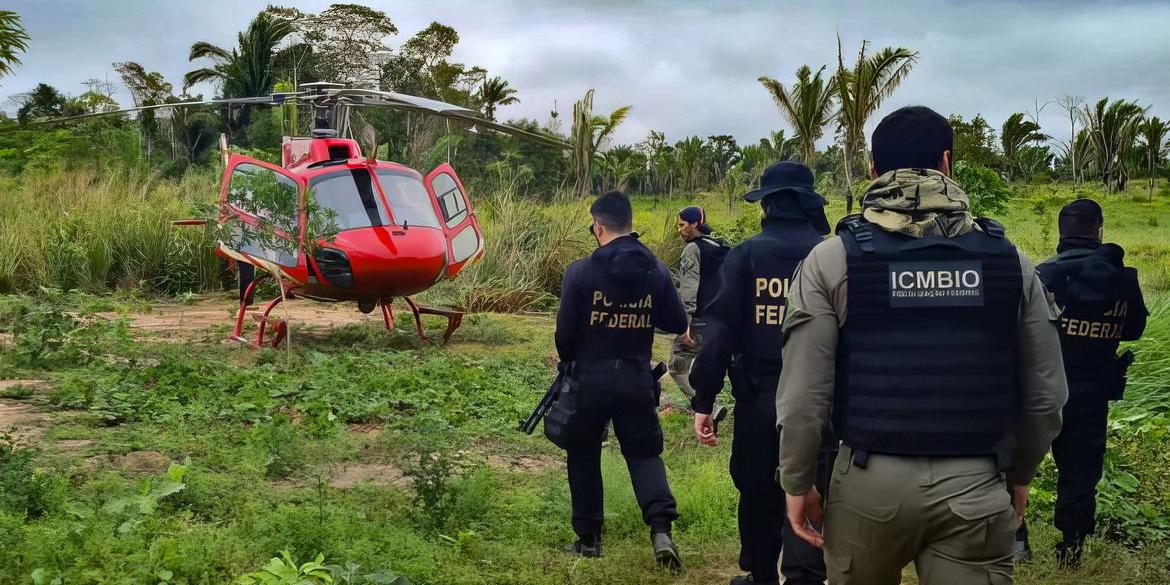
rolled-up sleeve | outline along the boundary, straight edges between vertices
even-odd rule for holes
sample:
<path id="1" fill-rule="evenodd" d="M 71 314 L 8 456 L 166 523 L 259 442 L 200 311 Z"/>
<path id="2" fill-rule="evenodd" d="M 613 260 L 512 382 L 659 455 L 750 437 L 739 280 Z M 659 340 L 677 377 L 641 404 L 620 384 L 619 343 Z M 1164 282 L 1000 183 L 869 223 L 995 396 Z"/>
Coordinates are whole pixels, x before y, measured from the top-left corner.
<path id="1" fill-rule="evenodd" d="M 1031 262 L 1022 252 L 1020 261 L 1024 279 L 1017 333 L 1018 376 L 1020 408 L 1014 435 L 1015 439 L 1012 461 L 1013 466 L 1006 477 L 1012 485 L 1026 485 L 1030 483 L 1062 425 L 1061 411 L 1067 399 L 1068 390 L 1057 327 L 1059 312 Z"/>
<path id="2" fill-rule="evenodd" d="M 811 490 L 816 478 L 817 461 L 822 442 L 822 429 L 829 416 L 835 387 L 835 366 L 839 329 L 845 318 L 846 279 L 844 246 L 837 237 L 816 246 L 795 273 L 789 296 L 783 326 L 783 363 L 777 395 L 777 424 L 780 435 L 779 481 L 786 493 L 798 495 Z"/>

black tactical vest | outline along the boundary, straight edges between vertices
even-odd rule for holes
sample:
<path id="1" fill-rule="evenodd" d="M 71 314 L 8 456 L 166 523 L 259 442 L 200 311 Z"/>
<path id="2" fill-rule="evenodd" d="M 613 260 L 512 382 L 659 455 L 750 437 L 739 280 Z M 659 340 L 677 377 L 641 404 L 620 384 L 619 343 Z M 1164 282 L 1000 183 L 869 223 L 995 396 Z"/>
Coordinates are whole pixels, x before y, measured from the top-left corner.
<path id="1" fill-rule="evenodd" d="M 748 240 L 748 259 L 751 276 L 751 285 L 747 292 L 749 297 L 745 305 L 748 313 L 745 321 L 748 325 L 743 350 L 745 356 L 768 363 L 780 364 L 781 348 L 781 329 L 790 283 L 797 266 L 823 238 L 810 230 L 790 238 L 766 230 Z"/>
<path id="2" fill-rule="evenodd" d="M 846 444 L 863 452 L 921 456 L 1006 455 L 1004 442 L 1017 411 L 1016 332 L 1023 279 L 1018 254 L 997 223 L 979 220 L 986 231 L 974 230 L 955 239 L 919 238 L 887 232 L 853 215 L 837 226 L 847 252 L 847 318 L 840 332 L 834 415 L 836 430 Z"/>
<path id="3" fill-rule="evenodd" d="M 1130 289 L 1136 286 L 1136 272 L 1131 268 L 1123 267 L 1118 259 L 1115 266 L 1103 257 L 1110 251 L 1107 244 L 1097 250 L 1076 249 L 1068 251 L 1038 266 L 1038 273 L 1062 310 L 1059 328 L 1066 372 L 1072 393 L 1098 389 L 1112 381 L 1112 367 L 1119 344 L 1125 334 L 1125 325 L 1130 312 L 1144 310 L 1144 307 L 1131 307 L 1128 301 L 1132 296 Z"/>
<path id="4" fill-rule="evenodd" d="M 701 318 L 704 310 L 718 292 L 720 287 L 720 268 L 730 248 L 725 241 L 708 236 L 701 236 L 693 240 L 699 250 L 699 284 L 696 296 L 696 307 L 693 317 Z"/>

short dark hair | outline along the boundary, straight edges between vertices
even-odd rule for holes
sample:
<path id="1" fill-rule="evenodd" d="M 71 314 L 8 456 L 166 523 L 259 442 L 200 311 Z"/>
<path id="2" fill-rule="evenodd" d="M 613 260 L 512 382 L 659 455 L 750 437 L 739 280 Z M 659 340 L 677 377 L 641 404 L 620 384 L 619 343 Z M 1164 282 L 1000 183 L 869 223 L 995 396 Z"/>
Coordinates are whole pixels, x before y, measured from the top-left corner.
<path id="1" fill-rule="evenodd" d="M 943 158 L 943 153 L 953 149 L 953 130 L 947 119 L 926 106 L 908 106 L 896 110 L 882 119 L 872 134 L 872 155 L 874 167 L 878 174 L 901 168 L 915 168 L 936 169 Z"/>
<path id="2" fill-rule="evenodd" d="M 1098 231 L 1103 225 L 1103 213 L 1099 204 L 1091 199 L 1078 199 L 1062 208 L 1058 217 L 1059 232 L 1062 237 L 1086 237 L 1093 238 L 1097 237 Z"/>
<path id="3" fill-rule="evenodd" d="M 590 213 L 593 217 L 595 222 L 612 231 L 618 232 L 631 230 L 633 215 L 631 203 L 627 195 L 620 191 L 615 190 L 604 193 L 591 204 Z"/>

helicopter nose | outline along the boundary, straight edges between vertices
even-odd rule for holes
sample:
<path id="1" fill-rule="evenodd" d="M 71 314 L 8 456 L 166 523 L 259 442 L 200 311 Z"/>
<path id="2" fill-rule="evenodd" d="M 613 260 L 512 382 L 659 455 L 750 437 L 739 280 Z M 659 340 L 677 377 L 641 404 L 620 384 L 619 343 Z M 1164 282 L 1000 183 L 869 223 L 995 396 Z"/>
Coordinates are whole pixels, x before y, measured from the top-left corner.
<path id="1" fill-rule="evenodd" d="M 447 251 L 446 241 L 442 232 L 436 228 L 421 227 L 381 226 L 341 231 L 333 241 L 323 245 L 342 251 L 348 258 L 352 274 L 352 285 L 345 291 L 354 295 L 386 298 L 416 294 L 430 287 L 439 279 L 444 269 Z"/>

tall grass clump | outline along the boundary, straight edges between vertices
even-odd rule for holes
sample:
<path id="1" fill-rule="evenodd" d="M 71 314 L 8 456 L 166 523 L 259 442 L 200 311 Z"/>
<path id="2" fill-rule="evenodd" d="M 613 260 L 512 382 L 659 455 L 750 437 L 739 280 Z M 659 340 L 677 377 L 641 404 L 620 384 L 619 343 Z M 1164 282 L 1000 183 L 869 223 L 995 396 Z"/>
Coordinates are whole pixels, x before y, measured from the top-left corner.
<path id="1" fill-rule="evenodd" d="M 588 241 L 584 228 L 589 225 L 587 201 L 562 199 L 550 206 L 531 200 L 520 199 L 510 190 L 502 189 L 477 202 L 480 222 L 484 230 L 485 246 L 484 258 L 457 279 L 459 306 L 469 312 L 517 312 L 548 309 L 556 302 L 564 272 L 569 263 L 587 253 L 593 243 Z"/>
<path id="2" fill-rule="evenodd" d="M 172 226 L 171 221 L 197 214 L 199 205 L 214 201 L 217 181 L 212 171 L 189 172 L 180 179 L 161 179 L 158 175 L 123 171 L 106 173 L 85 169 L 25 173 L 17 177 L 0 176 L 0 292 L 30 292 L 42 287 L 93 292 L 132 288 L 167 294 L 218 287 L 220 265 L 212 250 L 208 234 L 199 229 Z"/>

